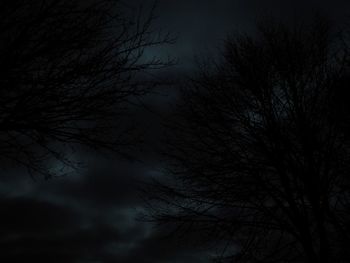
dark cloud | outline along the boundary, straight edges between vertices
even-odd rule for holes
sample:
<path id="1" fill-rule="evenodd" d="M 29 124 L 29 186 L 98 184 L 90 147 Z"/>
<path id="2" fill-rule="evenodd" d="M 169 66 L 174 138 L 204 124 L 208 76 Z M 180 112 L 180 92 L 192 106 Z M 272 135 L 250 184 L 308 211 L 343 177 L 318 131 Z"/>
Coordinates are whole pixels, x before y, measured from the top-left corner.
<path id="1" fill-rule="evenodd" d="M 65 205 L 59 205 L 44 201 L 39 201 L 26 196 L 21 198 L 5 198 L 1 199 L 2 215 L 0 222 L 1 227 L 0 250 L 0 262 L 21 262 L 25 260 L 29 262 L 94 262 L 170 262 L 193 262 L 193 258 L 202 258 L 204 254 L 194 254 L 189 247 L 181 245 L 173 239 L 165 239 L 164 234 L 144 223 L 135 221 L 135 215 L 131 209 L 117 209 L 108 213 L 102 209 L 101 211 L 102 217 L 90 211 L 82 212 Z"/>
<path id="2" fill-rule="evenodd" d="M 0 220 L 0 262 L 21 262 L 25 259 L 31 262 L 100 262 L 104 263 L 113 262 L 193 262 L 193 258 L 203 256 L 201 253 L 193 253 L 189 246 L 182 246 L 173 238 L 164 238 L 165 232 L 137 219 L 138 214 L 143 208 L 143 202 L 139 199 L 135 182 L 140 178 L 157 172 L 153 165 L 138 162 L 132 163 L 118 161 L 112 163 L 100 160 L 94 156 L 95 164 L 81 174 L 44 181 L 39 179 L 35 182 L 30 178 L 18 175 L 11 178 L 4 176 L 5 181 L 1 181 L 3 195 L 0 199 L 0 204 L 2 208 L 2 216 Z"/>

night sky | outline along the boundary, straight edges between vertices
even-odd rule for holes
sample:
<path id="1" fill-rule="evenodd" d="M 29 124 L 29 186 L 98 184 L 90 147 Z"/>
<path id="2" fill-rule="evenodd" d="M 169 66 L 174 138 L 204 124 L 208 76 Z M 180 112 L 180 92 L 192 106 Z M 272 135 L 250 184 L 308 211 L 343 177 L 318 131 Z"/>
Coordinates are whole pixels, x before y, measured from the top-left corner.
<path id="1" fill-rule="evenodd" d="M 162 161 L 155 152 L 156 148 L 161 147 L 160 139 L 162 132 L 160 121 L 161 117 L 153 112 L 161 112 L 163 116 L 172 109 L 176 91 L 176 85 L 158 88 L 157 93 L 149 95 L 143 100 L 153 111 L 148 111 L 141 107 L 131 110 L 129 115 L 147 142 L 132 153 L 136 157 L 136 161 L 123 160 L 116 156 L 105 157 L 95 153 L 81 153 L 71 157 L 84 163 L 86 167 L 80 171 L 61 178 L 54 178 L 47 180 L 40 178 L 33 179 L 23 171 L 15 169 L 6 169 L 0 178 L 0 198 L 2 213 L 0 220 L 1 241 L 0 248 L 0 262 L 31 262 L 56 262 L 97 263 L 118 262 L 122 263 L 141 262 L 165 262 L 169 263 L 182 262 L 209 262 L 209 256 L 216 251 L 198 247 L 194 242 L 165 237 L 162 229 L 138 220 L 139 213 L 144 211 L 143 202 L 138 193 L 139 181 L 155 176 L 162 176 Z M 175 0 L 160 0 L 156 12 L 158 17 L 153 27 L 174 33 L 177 37 L 177 42 L 173 45 L 150 50 L 147 55 L 164 57 L 168 55 L 178 58 L 178 64 L 159 73 L 160 78 L 170 75 L 177 79 L 185 74 L 191 74 L 195 67 L 194 56 L 214 55 L 228 34 L 249 33 L 253 31 L 255 21 L 259 15 L 273 14 L 277 16 L 284 14 L 290 14 L 293 10 L 302 16 L 311 10 L 318 10 L 327 14 L 335 21 L 342 21 L 349 8 L 348 1 L 299 1 L 301 4 L 292 4 L 287 1 L 231 0 Z M 128 1 L 129 6 L 137 6 L 140 2 L 147 9 L 153 1 Z"/>

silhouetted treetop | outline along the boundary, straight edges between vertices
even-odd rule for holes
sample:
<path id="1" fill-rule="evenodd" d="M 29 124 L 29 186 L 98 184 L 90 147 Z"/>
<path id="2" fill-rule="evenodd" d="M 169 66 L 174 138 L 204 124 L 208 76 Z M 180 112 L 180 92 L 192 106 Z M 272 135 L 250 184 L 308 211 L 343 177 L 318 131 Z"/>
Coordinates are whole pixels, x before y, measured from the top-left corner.
<path id="1" fill-rule="evenodd" d="M 346 243 L 349 236 L 349 143 L 342 119 L 336 117 L 343 113 L 337 103 L 342 85 L 349 85 L 343 80 L 349 71 L 349 61 L 348 50 L 341 35 L 335 34 L 329 22 L 319 17 L 307 23 L 289 23 L 267 21 L 259 24 L 256 35 L 229 38 L 226 42 L 221 62 L 212 62 L 213 67 L 202 65 L 197 75 L 183 90 L 183 95 L 173 120 L 166 123 L 169 133 L 165 156 L 168 161 L 169 182 L 155 182 L 150 195 L 151 219 L 159 223 L 171 223 L 186 231 L 199 230 L 206 235 L 207 240 L 226 244 L 219 261 L 238 262 L 347 262 Z"/>
<path id="2" fill-rule="evenodd" d="M 30 170 L 46 174 L 51 174 L 45 167 L 45 161 L 53 157 L 69 166 L 69 158 L 65 158 L 68 148 L 77 144 L 82 144 L 97 148 L 107 148 L 121 153 L 122 146 L 130 144 L 129 130 L 125 130 L 124 111 L 131 97 L 143 95 L 154 81 L 142 73 L 168 65 L 170 61 L 162 61 L 156 58 L 148 60 L 142 58 L 147 47 L 173 42 L 168 35 L 153 34 L 152 23 L 154 19 L 153 9 L 149 11 L 142 10 L 138 12 L 127 9 L 120 1 L 98 0 L 85 1 L 49 0 L 31 1 L 23 0 L 5 1 L 0 2 L 0 83 L 1 87 L 0 106 L 0 155 L 6 160 L 12 160 L 25 166 Z"/>

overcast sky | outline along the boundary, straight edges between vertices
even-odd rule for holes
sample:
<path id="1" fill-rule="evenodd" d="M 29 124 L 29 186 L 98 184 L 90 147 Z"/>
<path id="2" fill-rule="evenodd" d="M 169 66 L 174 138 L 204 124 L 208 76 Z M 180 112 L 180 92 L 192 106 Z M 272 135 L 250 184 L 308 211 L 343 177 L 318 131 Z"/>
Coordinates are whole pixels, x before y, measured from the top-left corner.
<path id="1" fill-rule="evenodd" d="M 173 263 L 206 262 L 213 251 L 202 249 L 189 242 L 183 242 L 173 238 L 165 238 L 163 230 L 136 220 L 136 215 L 145 208 L 137 192 L 137 182 L 141 179 L 159 175 L 162 165 L 159 158 L 152 152 L 152 147 L 158 143 L 160 125 L 159 118 L 139 107 L 132 114 L 147 139 L 146 149 L 141 153 L 135 153 L 141 161 L 130 162 L 112 157 L 107 160 L 92 154 L 81 154 L 73 157 L 86 163 L 87 167 L 79 173 L 62 178 L 53 179 L 46 181 L 39 178 L 35 181 L 23 172 L 16 170 L 6 170 L 0 178 L 0 198 L 2 213 L 0 220 L 0 262 L 9 262 L 8 258 L 25 258 L 30 262 L 46 262 L 103 263 L 116 262 L 123 263 L 136 262 Z M 156 12 L 158 19 L 153 26 L 172 32 L 179 37 L 176 44 L 159 49 L 150 50 L 150 55 L 171 56 L 180 59 L 175 72 L 191 72 L 194 66 L 193 57 L 215 52 L 228 34 L 252 32 L 257 15 L 273 14 L 278 15 L 295 12 L 301 16 L 311 10 L 317 10 L 327 13 L 335 20 L 342 20 L 349 9 L 348 1 L 302 1 L 294 7 L 286 1 L 234 0 L 160 0 Z M 146 102 L 156 110 L 166 111 L 171 100 L 169 87 L 157 95 L 147 97 Z M 137 6 L 141 2 L 147 9 L 152 1 L 133 0 L 127 3 L 132 6 Z"/>

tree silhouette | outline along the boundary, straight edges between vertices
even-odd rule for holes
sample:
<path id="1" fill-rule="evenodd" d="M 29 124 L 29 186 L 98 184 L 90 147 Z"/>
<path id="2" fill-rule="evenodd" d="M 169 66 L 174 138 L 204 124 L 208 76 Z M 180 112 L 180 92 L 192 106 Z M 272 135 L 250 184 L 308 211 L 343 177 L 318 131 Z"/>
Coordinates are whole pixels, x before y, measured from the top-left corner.
<path id="1" fill-rule="evenodd" d="M 139 96 L 147 91 L 150 80 L 139 73 L 165 66 L 168 62 L 155 59 L 146 60 L 144 54 L 146 47 L 172 42 L 168 35 L 154 35 L 152 30 L 153 10 L 147 15 L 141 12 L 132 12 L 118 1 L 100 0 L 83 1 L 51 0 L 30 1 L 26 0 L 6 0 L 0 2 L 0 76 L 1 89 L 0 104 L 0 155 L 4 161 L 23 165 L 33 172 L 38 172 L 49 176 L 55 173 L 46 167 L 48 160 L 54 158 L 65 165 L 74 165 L 66 155 L 69 148 L 80 143 L 95 148 L 106 148 L 118 151 L 125 145 L 131 143 L 130 138 L 123 136 L 130 131 L 121 130 L 125 108 L 132 97 Z"/>
<path id="2" fill-rule="evenodd" d="M 202 65 L 198 75 L 183 90 L 182 97 L 173 120 L 165 124 L 169 130 L 166 152 L 169 179 L 155 181 L 149 193 L 151 220 L 161 223 L 173 224 L 184 231 L 199 231 L 207 241 L 216 241 L 219 245 L 225 244 L 219 261 L 240 262 L 347 262 L 349 258 L 346 249 L 349 233 L 349 143 L 343 110 L 345 104 L 341 104 L 342 91 L 348 84 L 347 80 L 349 59 L 347 48 L 340 34 L 335 34 L 329 22 L 321 18 L 316 18 L 310 23 L 294 23 L 267 21 L 259 23 L 255 37 L 243 36 L 227 39 L 221 62 Z"/>

